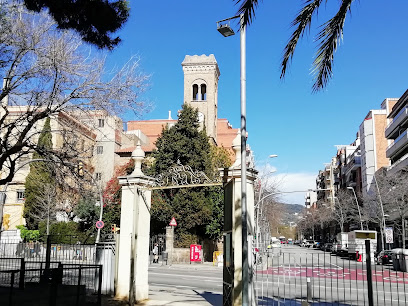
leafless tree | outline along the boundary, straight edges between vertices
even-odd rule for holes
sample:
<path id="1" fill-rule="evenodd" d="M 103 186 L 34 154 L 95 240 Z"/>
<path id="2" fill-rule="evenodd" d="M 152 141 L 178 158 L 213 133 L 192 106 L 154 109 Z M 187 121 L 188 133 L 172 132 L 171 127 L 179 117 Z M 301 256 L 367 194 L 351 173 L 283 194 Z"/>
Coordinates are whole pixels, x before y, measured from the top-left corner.
<path id="1" fill-rule="evenodd" d="M 275 232 L 278 234 L 278 228 L 281 223 L 282 215 L 282 206 L 278 201 L 279 185 L 279 181 L 271 177 L 266 170 L 261 172 L 255 184 L 255 228 L 258 232 L 256 237 L 258 247 L 262 244 L 268 245 L 270 242 L 270 235 Z"/>
<path id="2" fill-rule="evenodd" d="M 337 222 L 340 226 L 341 232 L 344 232 L 345 224 L 355 221 L 359 220 L 359 217 L 357 205 L 355 201 L 354 195 L 344 189 L 340 189 L 336 194 L 335 200 L 332 212 L 333 220 Z"/>
<path id="3" fill-rule="evenodd" d="M 56 221 L 56 214 L 59 208 L 58 201 L 58 192 L 56 186 L 51 184 L 44 184 L 41 189 L 37 192 L 36 196 L 36 200 L 33 205 L 33 209 L 30 210 L 30 217 L 38 222 L 46 221 L 46 232 L 48 236 L 51 222 Z"/>
<path id="4" fill-rule="evenodd" d="M 382 203 L 385 216 L 382 216 L 382 211 L 378 210 L 379 219 L 385 218 L 390 221 L 393 221 L 396 229 L 402 237 L 402 245 L 405 249 L 405 220 L 408 214 L 408 172 L 401 171 L 392 175 L 380 174 L 376 176 L 378 185 L 378 189 L 381 197 L 381 203 Z"/>
<path id="5" fill-rule="evenodd" d="M 29 156 L 36 151 L 42 155 L 61 162 L 81 159 L 83 153 L 90 150 L 79 149 L 73 131 L 77 131 L 80 124 L 70 120 L 72 126 L 62 131 L 52 131 L 61 135 L 64 145 L 45 152 L 36 146 L 38 136 L 41 131 L 40 121 L 48 117 L 60 117 L 61 113 L 83 118 L 97 111 L 101 111 L 111 115 L 119 115 L 130 110 L 138 114 L 144 111 L 147 104 L 140 101 L 140 95 L 147 86 L 148 76 L 140 72 L 138 58 L 132 57 L 122 68 L 106 70 L 104 54 L 99 51 L 94 51 L 88 47 L 82 46 L 81 39 L 71 31 L 56 31 L 56 25 L 48 15 L 30 13 L 20 6 L 14 7 L 3 5 L 2 9 L 5 14 L 0 14 L 0 73 L 4 78 L 3 88 L 0 92 L 0 168 L 3 175 L 0 179 L 0 186 L 12 181 L 20 160 Z"/>

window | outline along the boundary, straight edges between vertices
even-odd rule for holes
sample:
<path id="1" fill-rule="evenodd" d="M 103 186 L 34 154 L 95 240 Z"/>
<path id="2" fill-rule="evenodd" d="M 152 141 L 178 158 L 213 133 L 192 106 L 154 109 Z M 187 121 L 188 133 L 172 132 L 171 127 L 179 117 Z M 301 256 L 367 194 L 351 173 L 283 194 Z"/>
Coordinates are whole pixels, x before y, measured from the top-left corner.
<path id="1" fill-rule="evenodd" d="M 24 190 L 17 190 L 17 200 L 19 201 L 23 201 L 25 197 Z"/>
<path id="2" fill-rule="evenodd" d="M 104 119 L 98 119 L 98 127 L 103 128 L 104 126 Z"/>
<path id="3" fill-rule="evenodd" d="M 207 85 L 203 84 L 201 86 L 201 100 L 204 100 L 202 101 L 206 100 L 206 86 Z"/>
<path id="4" fill-rule="evenodd" d="M 96 172 L 98 173 L 95 173 L 95 180 L 97 180 L 98 181 L 102 179 L 102 174 L 100 172 Z"/>
<path id="5" fill-rule="evenodd" d="M 195 84 L 193 86 L 193 100 L 197 100 L 198 96 L 198 86 L 199 85 Z"/>
<path id="6" fill-rule="evenodd" d="M 103 146 L 97 146 L 97 154 L 103 154 Z"/>

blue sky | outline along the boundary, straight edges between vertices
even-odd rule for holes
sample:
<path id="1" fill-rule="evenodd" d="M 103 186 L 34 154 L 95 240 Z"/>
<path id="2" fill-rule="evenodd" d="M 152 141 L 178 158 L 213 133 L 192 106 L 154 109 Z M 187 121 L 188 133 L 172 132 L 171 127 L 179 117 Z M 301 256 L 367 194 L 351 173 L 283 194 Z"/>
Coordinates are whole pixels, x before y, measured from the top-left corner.
<path id="1" fill-rule="evenodd" d="M 333 16 L 340 1 L 332 0 L 322 7 L 310 33 L 298 45 L 292 64 L 284 81 L 279 80 L 279 66 L 284 47 L 291 33 L 290 23 L 300 8 L 302 1 L 275 1 L 267 0 L 260 3 L 254 22 L 247 31 L 247 127 L 249 134 L 248 142 L 255 153 L 257 165 L 262 169 L 267 163 L 278 170 L 272 175 L 281 180 L 281 190 L 301 190 L 314 187 L 316 175 L 336 152 L 334 145 L 354 142 L 358 127 L 370 109 L 378 109 L 385 98 L 400 97 L 408 87 L 407 76 L 408 66 L 406 30 L 406 14 L 408 2 L 404 0 L 363 0 L 354 2 L 351 13 L 346 20 L 343 40 L 335 56 L 334 77 L 324 91 L 315 94 L 311 91 L 313 80 L 310 71 L 316 48 L 314 41 L 317 27 Z M 185 55 L 215 54 L 221 72 L 218 98 L 219 118 L 227 118 L 236 129 L 240 126 L 240 35 L 225 38 L 216 31 L 216 21 L 234 16 L 238 8 L 232 0 L 186 1 L 130 1 L 131 16 L 129 21 L 119 33 L 124 42 L 107 57 L 110 64 L 123 64 L 131 55 L 140 55 L 142 71 L 151 75 L 151 85 L 144 97 L 154 103 L 154 110 L 143 115 L 143 119 L 167 118 L 169 109 L 175 115 L 183 101 L 183 73 L 181 65 Z M 289 203 L 303 204 L 304 194 L 292 194 L 281 199 Z M 279 154 L 278 158 L 268 160 L 268 154 Z M 126 120 L 138 119 L 129 115 Z"/>

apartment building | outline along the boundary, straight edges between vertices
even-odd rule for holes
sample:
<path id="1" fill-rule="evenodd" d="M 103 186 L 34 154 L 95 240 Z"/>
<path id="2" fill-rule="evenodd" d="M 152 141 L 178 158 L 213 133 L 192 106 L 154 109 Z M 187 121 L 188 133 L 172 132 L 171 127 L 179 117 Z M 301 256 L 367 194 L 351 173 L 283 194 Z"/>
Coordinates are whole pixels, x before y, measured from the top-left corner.
<path id="1" fill-rule="evenodd" d="M 333 206 L 334 204 L 334 199 L 337 182 L 337 178 L 338 170 L 336 165 L 337 161 L 336 156 L 332 157 L 332 158 L 330 163 L 326 163 L 324 169 L 319 171 L 319 173 L 316 179 L 316 188 L 317 190 L 316 201 L 322 201 L 328 203 Z"/>
<path id="2" fill-rule="evenodd" d="M 387 98 L 382 102 L 380 110 L 370 110 L 361 124 L 359 129 L 360 139 L 361 165 L 362 192 L 363 196 L 367 195 L 374 186 L 374 174 L 383 167 L 388 168 L 390 164 L 390 161 L 386 154 L 389 140 L 385 137 L 384 132 L 387 126 L 389 119 L 387 118 L 390 111 L 398 100 L 394 98 Z"/>
<path id="3" fill-rule="evenodd" d="M 394 149 L 387 151 L 393 146 L 388 144 L 393 140 L 386 139 L 385 135 L 397 138 L 397 134 L 399 135 L 397 123 L 391 124 L 392 118 L 397 116 L 399 112 L 403 113 L 404 106 L 402 101 L 406 101 L 408 97 L 406 92 L 397 107 L 394 107 L 399 100 L 394 98 L 387 98 L 381 104 L 381 109 L 370 110 L 360 125 L 354 142 L 349 145 L 337 145 L 337 153 L 330 163 L 326 165 L 324 170 L 319 171 L 316 181 L 317 189 L 329 189 L 318 192 L 318 200 L 330 200 L 331 195 L 341 188 L 353 187 L 357 194 L 367 195 L 373 186 L 374 174 L 381 168 L 387 168 L 390 164 L 390 152 L 401 152 Z M 383 134 L 387 127 L 386 135 Z M 404 128 L 403 124 L 400 130 Z M 408 126 L 408 118 L 406 123 Z"/>
<path id="4" fill-rule="evenodd" d="M 388 175 L 392 175 L 403 169 L 406 169 L 408 165 L 408 139 L 407 135 L 408 123 L 408 89 L 395 103 L 388 115 L 389 122 L 385 130 L 385 136 L 388 140 L 389 144 L 386 150 L 386 156 L 390 161 L 390 165 L 388 169 Z"/>

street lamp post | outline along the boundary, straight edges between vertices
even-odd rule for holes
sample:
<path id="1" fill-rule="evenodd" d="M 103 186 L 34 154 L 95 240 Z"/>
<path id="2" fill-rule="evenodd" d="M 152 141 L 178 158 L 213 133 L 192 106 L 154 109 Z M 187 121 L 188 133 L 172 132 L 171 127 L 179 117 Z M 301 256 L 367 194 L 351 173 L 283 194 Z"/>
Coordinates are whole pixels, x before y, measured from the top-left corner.
<path id="1" fill-rule="evenodd" d="M 383 230 L 382 233 L 383 249 L 385 249 L 385 229 L 386 225 L 385 220 L 385 216 L 384 209 L 380 192 L 378 184 L 375 173 L 374 174 L 373 176 L 377 190 L 377 193 L 379 200 L 382 212 Z"/>
<path id="2" fill-rule="evenodd" d="M 353 191 L 353 192 L 356 203 L 358 210 L 360 220 L 361 230 L 363 230 L 363 225 L 362 220 L 361 213 L 357 197 L 355 191 L 353 187 L 348 187 L 346 188 Z"/>
<path id="3" fill-rule="evenodd" d="M 242 14 L 217 22 L 217 29 L 225 38 L 235 34 L 228 24 L 220 25 L 221 22 L 230 20 L 240 18 L 240 65 L 241 69 L 240 76 L 241 124 L 241 200 L 242 244 L 243 247 L 242 252 L 242 305 L 247 306 L 249 301 L 248 297 L 249 295 L 249 274 L 248 251 L 248 235 L 247 212 L 247 196 L 246 183 L 247 179 L 246 172 L 246 129 L 246 27 L 244 23 L 244 15 Z"/>

